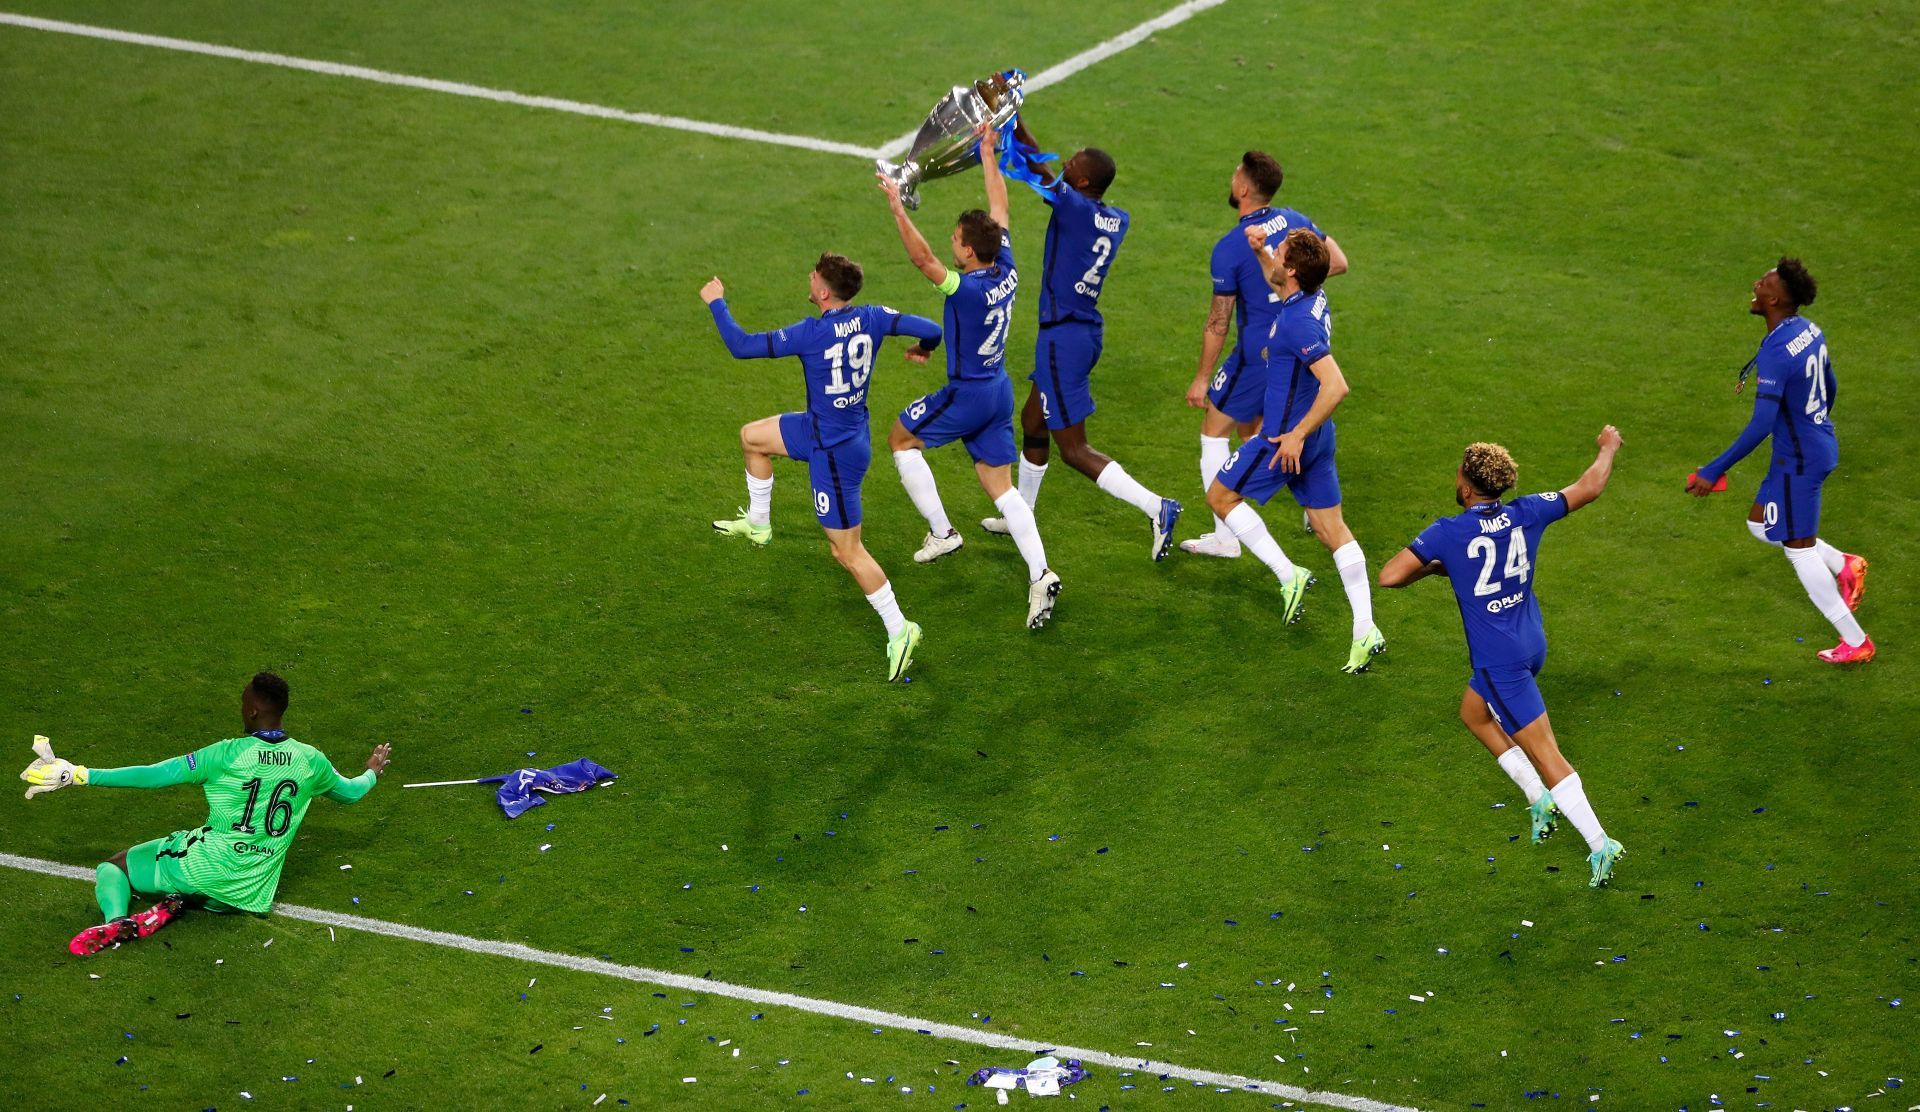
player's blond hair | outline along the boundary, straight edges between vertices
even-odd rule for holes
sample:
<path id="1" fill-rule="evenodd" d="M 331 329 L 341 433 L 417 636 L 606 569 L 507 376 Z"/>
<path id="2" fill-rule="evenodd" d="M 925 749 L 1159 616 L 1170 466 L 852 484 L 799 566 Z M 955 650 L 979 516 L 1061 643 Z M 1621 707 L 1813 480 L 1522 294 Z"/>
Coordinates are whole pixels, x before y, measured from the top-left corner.
<path id="1" fill-rule="evenodd" d="M 1466 447 L 1460 470 L 1468 483 L 1481 493 L 1497 497 L 1513 487 L 1517 480 L 1517 465 L 1506 448 L 1496 443 L 1476 442 Z"/>

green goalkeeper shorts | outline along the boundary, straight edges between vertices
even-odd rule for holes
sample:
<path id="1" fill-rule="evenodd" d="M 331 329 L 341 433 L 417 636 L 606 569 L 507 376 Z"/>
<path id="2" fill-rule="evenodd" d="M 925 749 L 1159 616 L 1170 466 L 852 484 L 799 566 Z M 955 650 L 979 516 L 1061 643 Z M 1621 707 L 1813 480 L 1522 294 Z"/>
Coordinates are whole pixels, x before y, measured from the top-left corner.
<path id="1" fill-rule="evenodd" d="M 171 894 L 183 897 L 190 906 L 221 913 L 236 912 L 242 910 L 197 887 L 188 878 L 189 860 L 205 846 L 206 827 L 177 831 L 167 836 L 136 845 L 126 852 L 127 869 L 132 888 L 143 895 L 157 897 Z"/>

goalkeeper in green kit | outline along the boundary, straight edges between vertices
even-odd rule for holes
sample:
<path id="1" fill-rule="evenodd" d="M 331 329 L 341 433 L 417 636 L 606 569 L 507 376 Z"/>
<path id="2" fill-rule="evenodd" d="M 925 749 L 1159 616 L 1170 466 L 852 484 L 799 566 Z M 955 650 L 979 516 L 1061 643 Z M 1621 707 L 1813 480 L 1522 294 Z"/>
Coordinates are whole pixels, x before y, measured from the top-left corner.
<path id="1" fill-rule="evenodd" d="M 201 784 L 210 805 L 206 824 L 134 846 L 97 867 L 96 897 L 105 921 L 75 935 L 68 949 L 80 956 L 155 933 L 186 907 L 263 914 L 271 908 L 286 854 L 311 801 L 318 796 L 351 805 L 370 791 L 389 761 L 389 745 L 376 745 L 361 774 L 347 779 L 314 747 L 288 737 L 280 725 L 290 697 L 286 681 L 272 672 L 255 674 L 241 695 L 241 712 L 247 733 L 153 765 L 93 770 L 54 756 L 45 738 L 36 738 L 37 759 L 20 776 L 30 784 L 26 797 L 68 786 L 155 788 L 186 784 Z M 144 913 L 128 915 L 134 893 L 160 901 Z"/>

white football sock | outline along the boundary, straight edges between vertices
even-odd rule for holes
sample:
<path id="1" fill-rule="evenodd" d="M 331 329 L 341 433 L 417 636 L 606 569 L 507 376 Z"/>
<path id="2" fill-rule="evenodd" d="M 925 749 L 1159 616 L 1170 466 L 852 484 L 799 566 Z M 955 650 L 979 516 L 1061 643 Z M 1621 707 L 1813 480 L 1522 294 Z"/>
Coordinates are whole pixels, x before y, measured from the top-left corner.
<path id="1" fill-rule="evenodd" d="M 1770 540 L 1766 534 L 1766 527 L 1764 523 L 1748 520 L 1746 524 L 1754 538 L 1762 543 L 1777 547 L 1782 547 L 1781 542 Z"/>
<path id="2" fill-rule="evenodd" d="M 1339 572 L 1353 615 L 1353 638 L 1357 640 L 1367 635 L 1374 626 L 1369 583 L 1363 551 L 1356 541 L 1350 541 L 1332 553 L 1335 565 Z"/>
<path id="3" fill-rule="evenodd" d="M 1020 553 L 1028 565 L 1030 582 L 1038 579 L 1047 568 L 1046 556 L 1032 510 L 1017 489 L 1007 491 L 995 500 L 996 507 L 1001 510 L 1009 531 Z"/>
<path id="4" fill-rule="evenodd" d="M 864 596 L 881 618 L 890 639 L 906 627 L 906 621 L 898 604 L 889 580 L 873 593 Z"/>
<path id="5" fill-rule="evenodd" d="M 1797 548 L 1787 547 L 1785 552 L 1808 595 L 1822 615 L 1828 619 L 1847 645 L 1859 645 L 1866 639 L 1866 635 L 1841 596 L 1833 573 L 1829 571 L 1817 548 Z"/>
<path id="6" fill-rule="evenodd" d="M 1049 464 L 1033 464 L 1022 454 L 1018 461 L 1018 491 L 1029 507 L 1036 506 L 1039 492 Z"/>
<path id="7" fill-rule="evenodd" d="M 1556 806 L 1586 841 L 1591 851 L 1597 852 L 1604 848 L 1607 837 L 1585 794 L 1578 771 L 1572 773 L 1550 788 Z"/>
<path id="8" fill-rule="evenodd" d="M 1497 757 L 1497 762 L 1522 791 L 1529 805 L 1535 804 L 1546 791 L 1545 786 L 1531 762 L 1519 746 L 1515 745 Z"/>
<path id="9" fill-rule="evenodd" d="M 1226 528 L 1271 569 L 1282 582 L 1290 582 L 1295 576 L 1295 567 L 1271 536 L 1263 521 L 1248 503 L 1242 502 L 1234 507 L 1223 523 Z"/>
<path id="10" fill-rule="evenodd" d="M 1845 568 L 1845 553 L 1822 539 L 1816 538 L 1814 549 L 1819 552 L 1829 572 L 1837 576 Z"/>
<path id="11" fill-rule="evenodd" d="M 920 450 L 909 449 L 892 454 L 903 484 L 916 508 L 928 522 L 929 530 L 937 537 L 945 537 L 953 531 L 937 490 L 935 479 Z"/>
<path id="12" fill-rule="evenodd" d="M 1157 517 L 1162 501 L 1161 497 L 1148 490 L 1127 474 L 1118 461 L 1109 462 L 1096 479 L 1097 488 L 1135 507 L 1152 518 Z"/>
<path id="13" fill-rule="evenodd" d="M 1203 434 L 1200 438 L 1200 465 L 1203 495 L 1210 488 L 1217 474 L 1224 466 L 1231 453 L 1229 441 L 1226 437 L 1210 437 Z M 1214 516 L 1215 533 L 1224 533 L 1229 531 L 1224 519 Z"/>
<path id="14" fill-rule="evenodd" d="M 771 476 L 765 479 L 758 479 L 749 472 L 745 474 L 748 493 L 748 519 L 750 523 L 758 525 L 770 524 L 770 503 L 774 480 Z"/>

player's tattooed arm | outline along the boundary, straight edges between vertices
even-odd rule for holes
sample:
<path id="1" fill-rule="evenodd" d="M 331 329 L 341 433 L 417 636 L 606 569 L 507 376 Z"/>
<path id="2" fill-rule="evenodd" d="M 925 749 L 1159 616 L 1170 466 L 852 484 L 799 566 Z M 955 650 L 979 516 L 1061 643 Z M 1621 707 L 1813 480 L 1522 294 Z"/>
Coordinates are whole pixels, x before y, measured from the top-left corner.
<path id="1" fill-rule="evenodd" d="M 879 188 L 888 198 L 889 206 L 895 220 L 898 233 L 911 263 L 932 283 L 939 286 L 947 280 L 947 269 L 937 258 L 905 208 L 898 184 L 882 173 L 876 173 Z"/>
<path id="2" fill-rule="evenodd" d="M 1202 348 L 1196 374 L 1185 395 L 1186 405 L 1196 408 L 1204 408 L 1207 402 L 1208 381 L 1218 361 L 1229 331 L 1237 298 L 1231 294 L 1215 294 L 1203 329 Z"/>
<path id="3" fill-rule="evenodd" d="M 1440 561 L 1425 562 L 1409 547 L 1403 549 L 1382 566 L 1377 581 L 1382 588 L 1396 588 L 1403 587 L 1442 570 Z"/>
<path id="4" fill-rule="evenodd" d="M 1581 508 L 1598 498 L 1609 482 L 1615 456 L 1623 442 L 1620 434 L 1614 426 L 1607 424 L 1596 439 L 1598 450 L 1595 460 L 1573 484 L 1561 491 L 1569 513 Z"/>
<path id="5" fill-rule="evenodd" d="M 1217 337 L 1223 341 L 1228 333 L 1234 307 L 1237 302 L 1237 296 L 1230 295 L 1215 295 L 1211 304 L 1205 328 L 1206 334 Z"/>

